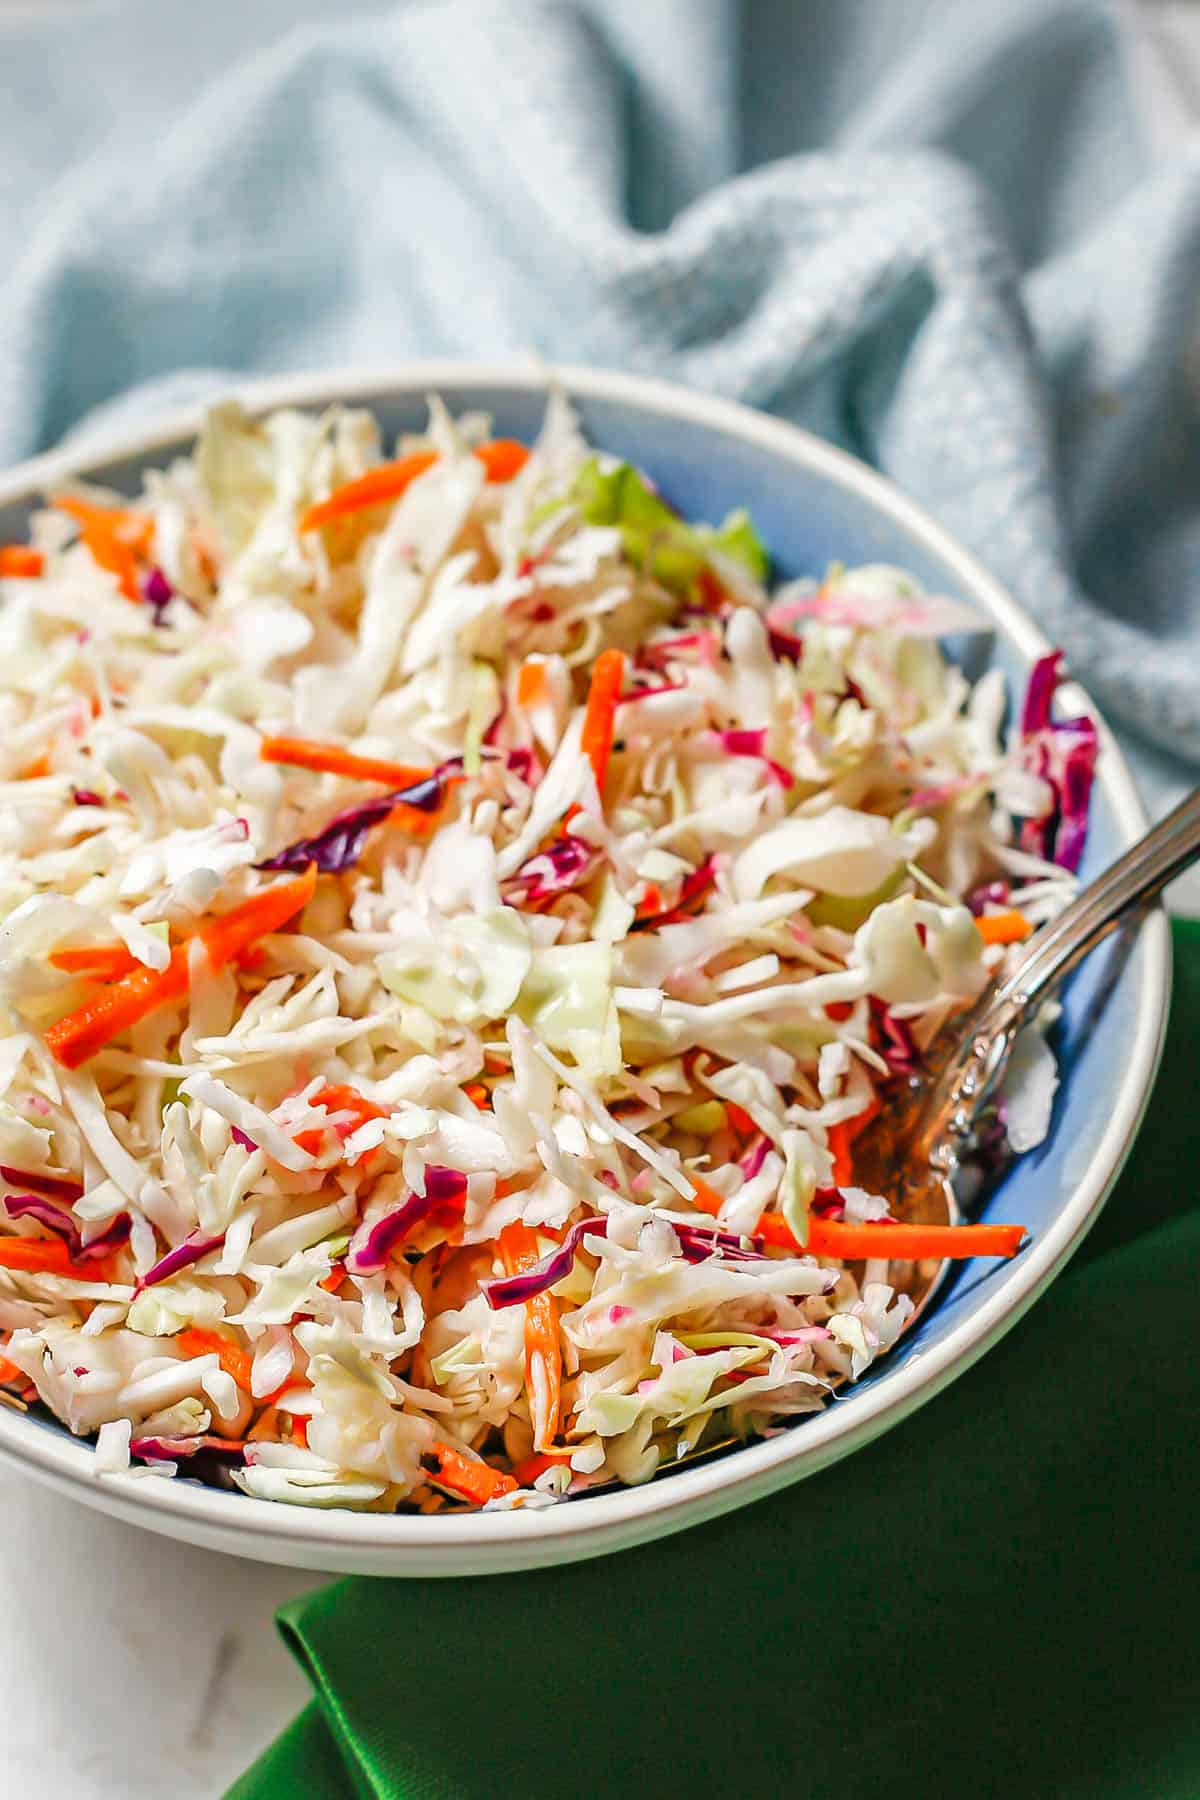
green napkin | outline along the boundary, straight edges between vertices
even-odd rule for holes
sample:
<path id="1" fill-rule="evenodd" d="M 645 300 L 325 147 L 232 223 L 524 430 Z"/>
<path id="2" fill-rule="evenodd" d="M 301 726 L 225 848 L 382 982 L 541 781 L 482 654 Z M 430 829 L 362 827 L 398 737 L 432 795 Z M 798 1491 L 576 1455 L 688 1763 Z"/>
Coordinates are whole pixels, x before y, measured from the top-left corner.
<path id="1" fill-rule="evenodd" d="M 1196 1072 L 1200 1042 L 1200 927 L 1176 923 L 1176 993 L 1164 1069 L 1135 1154 L 1087 1247 L 1063 1279 L 1004 1342 L 923 1411 L 865 1450 L 786 1492 L 713 1524 L 616 1557 L 536 1574 L 457 1581 L 347 1580 L 283 1608 L 279 1627 L 313 1682 L 316 1699 L 232 1790 L 230 1800 L 495 1799 L 499 1796 L 745 1796 L 816 1791 L 858 1800 L 1018 1795 L 1059 1800 L 1195 1800 L 1200 1793 L 1200 1551 L 1197 1547 L 1200 1211 L 1192 1208 L 1200 1133 Z"/>

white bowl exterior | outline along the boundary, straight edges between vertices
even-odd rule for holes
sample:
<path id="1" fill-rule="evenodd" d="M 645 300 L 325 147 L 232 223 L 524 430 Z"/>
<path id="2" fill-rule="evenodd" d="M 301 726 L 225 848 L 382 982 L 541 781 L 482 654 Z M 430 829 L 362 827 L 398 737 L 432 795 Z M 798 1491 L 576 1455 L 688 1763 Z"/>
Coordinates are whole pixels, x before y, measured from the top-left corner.
<path id="1" fill-rule="evenodd" d="M 1142 926 L 1144 969 L 1133 1034 L 1111 1109 L 1070 1199 L 998 1286 L 932 1348 L 792 1430 L 644 1486 L 547 1509 L 425 1518 L 293 1508 L 155 1476 L 97 1476 L 91 1446 L 0 1408 L 0 1457 L 62 1492 L 123 1520 L 210 1549 L 308 1569 L 396 1576 L 468 1575 L 530 1569 L 631 1547 L 753 1501 L 828 1465 L 872 1440 L 928 1400 L 1009 1330 L 1063 1267 L 1093 1222 L 1127 1155 L 1149 1096 L 1165 1029 L 1170 967 L 1169 926 L 1158 910 Z M 581 401 L 613 402 L 693 428 L 732 436 L 806 472 L 819 474 L 894 523 L 952 572 L 963 594 L 987 612 L 1024 658 L 1032 660 L 1050 648 L 1034 623 L 985 570 L 903 494 L 856 459 L 801 430 L 728 402 L 655 381 L 590 369 L 558 368 L 554 376 Z M 453 408 L 457 392 L 485 387 L 530 395 L 546 391 L 545 369 L 430 362 L 375 369 L 356 369 L 241 384 L 231 391 L 250 410 L 349 402 L 370 405 L 400 395 L 442 394 Z M 193 409 L 140 432 L 43 456 L 0 475 L 0 509 L 44 492 L 71 476 L 129 457 L 151 456 L 197 433 L 202 415 Z M 1124 758 L 1101 720 L 1100 783 L 1126 843 L 1146 830 L 1145 815 Z M 1067 695 L 1073 705 L 1087 703 L 1077 689 Z"/>

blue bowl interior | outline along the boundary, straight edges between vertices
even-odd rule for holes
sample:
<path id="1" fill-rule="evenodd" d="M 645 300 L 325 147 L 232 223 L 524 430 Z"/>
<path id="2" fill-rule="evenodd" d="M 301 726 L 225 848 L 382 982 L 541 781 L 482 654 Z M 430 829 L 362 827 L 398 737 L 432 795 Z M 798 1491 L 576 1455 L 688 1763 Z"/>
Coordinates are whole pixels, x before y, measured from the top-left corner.
<path id="1" fill-rule="evenodd" d="M 931 590 L 972 600 L 947 564 L 893 519 L 822 472 L 804 468 L 732 433 L 649 411 L 623 400 L 594 398 L 579 403 L 584 429 L 593 444 L 642 466 L 685 517 L 716 522 L 736 506 L 747 506 L 771 554 L 776 578 L 822 575 L 830 562 L 892 562 L 911 571 Z M 1017 1161 L 988 1198 L 981 1217 L 1023 1224 L 1036 1239 L 1070 1199 L 1092 1148 L 1109 1119 L 1127 1049 L 1134 1038 L 1139 991 L 1148 969 L 1146 945 L 1118 941 L 1086 962 L 1066 991 L 1057 1038 L 1061 1081 L 1051 1136 L 1037 1151 Z M 964 1266 L 896 1350 L 852 1389 L 847 1400 L 939 1343 L 991 1294 L 1011 1265 L 980 1259 Z M 545 410 L 542 395 L 481 384 L 457 387 L 447 397 L 455 411 L 481 410 L 491 414 L 497 433 L 532 441 Z M 1094 795 L 1082 877 L 1087 880 L 1114 859 L 1125 845 L 1113 808 L 1099 787 Z M 962 645 L 973 678 L 989 665 L 1003 669 L 1012 695 L 1022 692 L 1028 665 L 1014 646 L 999 634 Z M 423 429 L 427 411 L 421 394 L 382 394 L 372 402 L 386 438 Z M 164 451 L 90 465 L 92 478 L 131 494 L 137 491 L 143 470 L 187 449 L 183 442 Z M 29 507 L 15 504 L 0 510 L 0 541 L 21 539 Z"/>

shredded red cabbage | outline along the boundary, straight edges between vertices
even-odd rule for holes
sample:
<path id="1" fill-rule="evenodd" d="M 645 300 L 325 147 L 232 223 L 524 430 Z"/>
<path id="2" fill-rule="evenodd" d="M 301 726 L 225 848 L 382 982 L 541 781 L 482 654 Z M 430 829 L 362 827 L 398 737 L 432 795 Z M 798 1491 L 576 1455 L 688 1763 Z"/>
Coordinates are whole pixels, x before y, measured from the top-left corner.
<path id="1" fill-rule="evenodd" d="M 190 1234 L 182 1243 L 166 1253 L 139 1279 L 136 1285 L 139 1292 L 145 1288 L 159 1283 L 197 1262 L 211 1252 L 221 1247 L 225 1240 L 225 1234 L 209 1235 L 197 1231 Z"/>
<path id="2" fill-rule="evenodd" d="M 798 636 L 768 624 L 768 642 L 771 653 L 778 660 L 800 661 L 803 655 L 804 647 L 802 638 Z"/>
<path id="3" fill-rule="evenodd" d="M 296 841 L 275 855 L 255 865 L 260 870 L 283 870 L 301 873 L 314 861 L 320 873 L 339 873 L 354 865 L 361 855 L 371 828 L 384 821 L 397 806 L 404 805 L 428 814 L 436 813 L 445 797 L 446 774 L 440 769 L 406 788 L 376 796 L 336 815 L 322 831 L 311 837 Z"/>
<path id="4" fill-rule="evenodd" d="M 72 793 L 73 803 L 78 806 L 97 807 L 102 807 L 104 803 L 103 798 L 93 790 L 81 789 L 74 789 Z"/>
<path id="5" fill-rule="evenodd" d="M 880 1049 L 890 1069 L 896 1073 L 907 1073 L 917 1069 L 921 1060 L 909 1021 L 894 1016 L 890 1008 L 876 997 L 871 996 L 869 1001 L 871 1012 L 883 1040 Z"/>
<path id="6" fill-rule="evenodd" d="M 565 833 L 523 864 L 505 885 L 504 900 L 509 906 L 538 902 L 550 896 L 576 888 L 591 874 L 600 854 L 596 848 L 579 837 Z"/>
<path id="7" fill-rule="evenodd" d="M 15 1219 L 29 1217 L 64 1239 L 73 1258 L 77 1257 L 82 1249 L 82 1241 L 76 1222 L 63 1208 L 47 1198 L 31 1194 L 5 1195 L 3 1205 L 8 1218 Z"/>
<path id="8" fill-rule="evenodd" d="M 391 1253 L 399 1243 L 441 1207 L 461 1208 L 465 1203 L 468 1177 L 457 1171 L 432 1164 L 425 1171 L 425 1195 L 411 1194 L 403 1204 L 377 1221 L 360 1247 L 351 1249 L 346 1258 L 346 1268 L 352 1274 L 370 1274 L 382 1272 Z"/>
<path id="9" fill-rule="evenodd" d="M 730 755 L 751 757 L 764 761 L 773 780 L 787 790 L 794 786 L 794 777 L 790 770 L 766 754 L 766 744 L 767 732 L 765 728 L 755 729 L 731 729 L 718 731 L 716 735 L 725 751 Z"/>
<path id="10" fill-rule="evenodd" d="M 1031 673 L 1021 714 L 1020 729 L 1023 766 L 1046 783 L 1053 797 L 1049 810 L 1039 818 L 1023 821 L 1020 836 L 1021 848 L 1074 872 L 1078 869 L 1086 838 L 1089 801 L 1099 749 L 1099 735 L 1094 721 L 1085 715 L 1055 722 L 1051 716 L 1053 699 L 1061 678 L 1062 652 L 1057 650 L 1038 660 Z"/>
<path id="11" fill-rule="evenodd" d="M 569 1274 L 583 1239 L 587 1235 L 606 1236 L 608 1222 L 606 1217 L 599 1216 L 578 1222 L 569 1228 L 559 1246 L 531 1268 L 520 1273 L 480 1282 L 480 1289 L 490 1307 L 497 1310 L 524 1303 L 547 1290 Z"/>
<path id="12" fill-rule="evenodd" d="M 144 601 L 153 608 L 155 616 L 154 623 L 158 625 L 164 625 L 163 611 L 174 596 L 175 590 L 162 569 L 156 565 L 148 571 L 142 582 L 142 593 Z"/>
<path id="13" fill-rule="evenodd" d="M 965 902 L 972 915 L 977 917 L 983 914 L 989 905 L 1008 906 L 1012 888 L 1006 880 L 996 880 L 977 887 L 967 894 Z"/>
<path id="14" fill-rule="evenodd" d="M 640 666 L 655 669 L 664 669 L 668 661 L 694 649 L 704 662 L 714 667 L 720 654 L 720 643 L 716 634 L 709 630 L 699 630 L 651 642 L 640 647 L 636 659 Z"/>
<path id="15" fill-rule="evenodd" d="M 532 749 L 525 747 L 508 750 L 506 754 L 506 768 L 528 785 L 533 785 L 533 777 L 535 769 L 535 759 Z"/>
<path id="16" fill-rule="evenodd" d="M 756 1141 L 751 1145 L 740 1159 L 738 1165 L 746 1181 L 753 1179 L 759 1173 L 771 1147 L 770 1141 L 765 1135 L 760 1133 Z"/>
<path id="17" fill-rule="evenodd" d="M 232 1140 L 241 1147 L 250 1152 L 258 1151 L 259 1145 L 248 1134 L 235 1125 L 231 1124 L 230 1129 Z"/>
<path id="18" fill-rule="evenodd" d="M 245 1444 L 235 1441 L 230 1441 L 213 1434 L 202 1434 L 192 1437 L 142 1436 L 131 1438 L 129 1447 L 131 1456 L 147 1461 L 176 1461 L 192 1457 L 202 1452 L 215 1455 L 227 1460 L 240 1463 L 245 1461 Z"/>
<path id="19" fill-rule="evenodd" d="M 711 855 L 682 881 L 678 897 L 672 905 L 655 913 L 639 916 L 630 927 L 631 931 L 650 929 L 677 922 L 690 916 L 693 905 L 712 886 L 715 879 L 715 859 Z"/>
<path id="20" fill-rule="evenodd" d="M 50 1199 L 32 1194 L 4 1196 L 4 1208 L 10 1218 L 30 1217 L 65 1241 L 73 1261 L 87 1261 L 106 1255 L 128 1239 L 131 1229 L 130 1215 L 125 1212 L 119 1213 L 100 1233 L 85 1244 L 76 1222 L 70 1213 Z"/>
<path id="21" fill-rule="evenodd" d="M 681 1253 L 689 1263 L 697 1263 L 719 1255 L 723 1260 L 760 1262 L 768 1259 L 762 1252 L 748 1247 L 741 1236 L 718 1227 L 697 1226 L 671 1221 L 671 1226 L 679 1241 Z"/>
<path id="22" fill-rule="evenodd" d="M 658 685 L 635 689 L 621 696 L 617 702 L 618 709 L 633 702 L 648 699 L 661 694 L 685 690 L 687 684 L 683 682 L 665 682 Z"/>
<path id="23" fill-rule="evenodd" d="M 73 1178 L 7 1165 L 0 1165 L 0 1175 L 4 1180 L 60 1198 L 71 1203 L 83 1196 L 84 1186 Z"/>

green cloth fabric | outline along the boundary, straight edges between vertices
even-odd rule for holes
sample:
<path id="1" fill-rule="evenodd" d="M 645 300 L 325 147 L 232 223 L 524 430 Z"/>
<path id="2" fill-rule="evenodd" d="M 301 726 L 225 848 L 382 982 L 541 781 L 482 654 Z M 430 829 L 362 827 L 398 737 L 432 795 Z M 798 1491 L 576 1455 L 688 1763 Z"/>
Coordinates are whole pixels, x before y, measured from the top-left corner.
<path id="1" fill-rule="evenodd" d="M 859 1800 L 1036 1794 L 1062 1800 L 1194 1800 L 1200 1792 L 1200 1551 L 1197 1547 L 1200 1213 L 1193 1205 L 1200 1152 L 1200 927 L 1177 922 L 1175 996 L 1164 1068 L 1135 1153 L 1089 1242 L 1061 1281 L 994 1351 L 912 1419 L 853 1457 L 779 1495 L 705 1527 L 608 1559 L 527 1575 L 458 1581 L 348 1580 L 283 1608 L 279 1627 L 314 1684 L 315 1700 L 233 1789 L 228 1800 L 496 1800 L 496 1796 L 728 1796 L 832 1790 Z"/>

